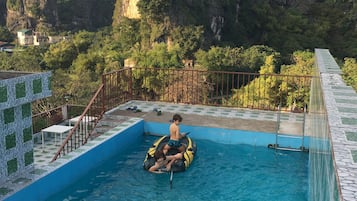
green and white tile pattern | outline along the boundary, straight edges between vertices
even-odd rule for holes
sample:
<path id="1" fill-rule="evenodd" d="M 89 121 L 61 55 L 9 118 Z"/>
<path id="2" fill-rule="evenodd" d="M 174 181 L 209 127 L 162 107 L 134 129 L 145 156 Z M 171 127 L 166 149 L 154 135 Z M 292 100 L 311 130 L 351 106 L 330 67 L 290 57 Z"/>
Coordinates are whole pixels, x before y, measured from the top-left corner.
<path id="1" fill-rule="evenodd" d="M 51 96 L 50 83 L 51 72 L 45 73 L 33 73 L 35 74 L 26 73 L 20 76 L 7 79 L 1 79 L 0 82 L 0 159 L 0 184 L 5 181 L 16 177 L 29 169 L 33 166 L 34 159 L 33 154 L 32 127 L 32 116 L 31 103 L 35 100 Z M 7 191 L 3 189 L 0 193 Z"/>

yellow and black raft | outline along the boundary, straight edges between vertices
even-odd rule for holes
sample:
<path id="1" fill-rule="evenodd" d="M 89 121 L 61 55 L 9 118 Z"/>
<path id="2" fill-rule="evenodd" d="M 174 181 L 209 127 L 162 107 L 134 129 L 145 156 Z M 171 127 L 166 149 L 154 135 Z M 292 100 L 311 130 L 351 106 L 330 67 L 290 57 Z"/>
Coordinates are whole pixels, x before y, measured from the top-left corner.
<path id="1" fill-rule="evenodd" d="M 186 145 L 186 149 L 183 155 L 183 159 L 176 160 L 172 165 L 170 169 L 174 172 L 180 172 L 184 171 L 189 167 L 193 160 L 196 152 L 196 144 L 190 137 L 186 136 L 181 139 L 180 140 L 181 143 Z M 154 142 L 152 146 L 149 149 L 146 155 L 143 166 L 145 170 L 147 170 L 155 164 L 154 155 L 157 150 L 162 150 L 165 145 L 166 144 L 167 144 L 169 140 L 169 136 L 163 136 Z M 167 155 L 174 155 L 178 153 L 178 149 L 172 148 L 168 151 Z"/>

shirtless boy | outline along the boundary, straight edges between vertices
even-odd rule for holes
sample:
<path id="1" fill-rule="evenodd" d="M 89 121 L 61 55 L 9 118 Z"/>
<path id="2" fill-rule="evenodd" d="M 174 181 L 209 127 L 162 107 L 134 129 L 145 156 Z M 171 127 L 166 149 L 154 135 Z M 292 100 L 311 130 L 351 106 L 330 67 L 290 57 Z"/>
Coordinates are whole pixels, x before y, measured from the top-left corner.
<path id="1" fill-rule="evenodd" d="M 180 142 L 180 140 L 183 136 L 184 138 L 186 134 L 182 133 L 181 135 L 179 125 L 182 121 L 182 117 L 178 114 L 175 114 L 173 117 L 173 122 L 170 126 L 170 141 L 169 139 L 168 144 L 165 145 L 163 149 L 164 154 L 166 154 L 170 148 L 176 148 L 182 153 L 184 152 L 186 147 Z"/>

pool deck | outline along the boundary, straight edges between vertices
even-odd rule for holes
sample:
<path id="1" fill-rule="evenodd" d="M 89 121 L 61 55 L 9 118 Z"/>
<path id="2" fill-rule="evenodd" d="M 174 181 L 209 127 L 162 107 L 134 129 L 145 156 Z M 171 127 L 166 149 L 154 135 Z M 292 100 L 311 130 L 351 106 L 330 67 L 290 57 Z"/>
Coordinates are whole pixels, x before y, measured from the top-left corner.
<path id="1" fill-rule="evenodd" d="M 141 119 L 153 122 L 169 122 L 172 118 L 173 114 L 178 113 L 184 118 L 182 124 L 190 125 L 214 127 L 241 130 L 245 130 L 266 132 L 275 133 L 277 128 L 277 112 L 220 107 L 180 104 L 165 103 L 159 102 L 130 101 L 108 112 L 106 114 L 124 116 L 129 117 L 129 121 L 135 121 Z M 54 138 L 48 138 L 45 144 L 44 150 L 42 150 L 42 144 L 40 140 L 34 141 L 34 165 L 25 173 L 19 177 L 0 183 L 0 201 L 29 184 L 61 166 L 61 163 L 67 162 L 70 157 L 65 157 L 58 159 L 55 162 L 49 163 L 60 145 L 55 145 Z M 296 135 L 302 135 L 303 113 L 281 113 L 280 133 Z M 141 111 L 139 112 L 127 109 L 135 106 Z M 161 114 L 159 116 L 156 110 L 160 110 Z M 78 152 L 73 155 L 78 155 Z"/>
<path id="2" fill-rule="evenodd" d="M 154 102 L 134 101 L 130 101 L 109 112 L 109 113 L 117 115 L 136 117 L 142 118 L 146 121 L 159 122 L 169 122 L 174 114 L 180 114 L 183 118 L 182 124 L 188 125 L 223 128 L 241 130 L 245 130 L 263 132 L 276 133 L 277 127 L 277 112 L 273 111 L 267 111 L 246 109 L 242 109 L 222 107 L 191 105 Z M 303 113 L 294 113 L 282 112 L 280 118 L 281 122 L 280 123 L 279 133 L 295 135 L 302 135 L 303 125 Z M 140 112 L 136 112 L 127 109 L 135 106 L 142 111 Z M 159 115 L 153 110 L 159 110 L 163 112 Z"/>

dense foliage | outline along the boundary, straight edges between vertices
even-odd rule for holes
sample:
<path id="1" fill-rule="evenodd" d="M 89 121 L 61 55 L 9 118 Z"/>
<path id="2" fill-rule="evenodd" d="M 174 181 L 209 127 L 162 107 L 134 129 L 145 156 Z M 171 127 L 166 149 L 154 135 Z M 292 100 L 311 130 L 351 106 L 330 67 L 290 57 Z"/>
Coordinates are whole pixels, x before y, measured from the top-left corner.
<path id="1" fill-rule="evenodd" d="M 347 84 L 351 86 L 357 91 L 357 62 L 355 58 L 346 58 L 343 67 L 342 65 L 343 76 Z"/>
<path id="2" fill-rule="evenodd" d="M 313 4 L 303 12 L 297 9 L 286 9 L 284 5 L 273 3 L 277 1 L 241 1 L 239 16 L 231 16 L 231 6 L 235 1 L 228 1 L 220 2 L 227 9 L 226 24 L 222 29 L 223 36 L 221 40 L 215 39 L 212 35 L 208 23 L 201 23 L 206 19 L 203 13 L 198 11 L 204 7 L 195 0 L 191 5 L 180 2 L 157 0 L 140 0 L 138 4 L 142 19 L 129 19 L 123 16 L 117 17 L 121 12 L 114 12 L 112 26 L 95 31 L 82 30 L 69 35 L 68 39 L 52 45 L 41 47 L 18 48 L 13 54 L 0 53 L 0 69 L 7 70 L 36 71 L 46 71 L 51 70 L 53 74 L 53 96 L 41 102 L 44 106 L 35 108 L 55 107 L 63 104 L 66 100 L 72 103 L 83 105 L 87 103 L 99 85 L 103 73 L 123 68 L 125 60 L 131 61 L 132 65 L 149 68 L 173 68 L 180 69 L 185 68 L 183 61 L 194 60 L 194 69 L 220 71 L 247 72 L 263 74 L 311 75 L 314 62 L 313 49 L 317 47 L 330 49 L 333 55 L 342 60 L 346 57 L 342 70 L 347 83 L 356 88 L 357 76 L 356 77 L 357 37 L 354 28 L 356 26 L 354 10 L 345 8 L 350 4 L 345 2 L 325 1 Z M 286 82 L 274 79 L 268 80 L 264 77 L 260 77 L 250 83 L 246 83 L 240 88 L 232 89 L 232 97 L 223 100 L 233 105 L 238 100 L 248 100 L 248 97 L 240 97 L 240 90 L 249 90 L 255 93 L 264 94 L 266 105 L 271 104 L 277 94 L 273 94 L 268 87 L 279 87 L 282 93 L 288 94 L 284 101 L 293 104 L 288 107 L 300 107 L 309 100 L 301 100 L 303 96 L 309 93 L 308 89 L 303 89 L 301 98 L 289 96 L 300 83 L 292 83 L 288 86 Z M 155 91 L 161 83 L 164 74 L 148 76 L 147 86 L 140 86 L 149 91 Z M 6 40 L 11 41 L 11 34 L 5 29 L 0 26 L 0 40 Z M 70 9 L 70 1 L 61 1 L 61 8 L 65 12 L 69 12 L 68 16 L 75 11 Z M 259 91 L 255 89 L 255 84 L 260 82 L 269 83 L 269 86 L 261 87 Z M 10 8 L 17 9 L 18 1 L 8 0 Z M 172 14 L 176 12 L 183 14 L 179 19 Z M 117 1 L 116 6 L 122 6 Z M 32 12 L 37 13 L 35 7 Z M 143 76 L 136 73 L 136 77 Z M 251 105 L 255 103 L 244 102 Z M 235 19 L 240 19 L 238 24 Z"/>
<path id="3" fill-rule="evenodd" d="M 12 34 L 6 27 L 0 26 L 0 41 L 5 41 L 12 42 L 13 40 L 13 36 Z"/>

